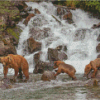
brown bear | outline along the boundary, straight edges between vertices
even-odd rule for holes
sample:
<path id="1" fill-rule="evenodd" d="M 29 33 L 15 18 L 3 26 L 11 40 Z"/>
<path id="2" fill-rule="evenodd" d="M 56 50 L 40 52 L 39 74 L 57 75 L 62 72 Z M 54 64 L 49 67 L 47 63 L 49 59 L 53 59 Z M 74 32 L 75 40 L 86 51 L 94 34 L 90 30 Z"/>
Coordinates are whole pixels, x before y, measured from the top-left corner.
<path id="1" fill-rule="evenodd" d="M 58 74 L 62 73 L 66 73 L 73 79 L 71 80 L 76 80 L 75 73 L 76 72 L 75 68 L 71 65 L 67 64 L 62 61 L 54 61 L 54 69 L 57 68 L 58 68 L 56 75 L 55 73 L 55 78 Z"/>
<path id="2" fill-rule="evenodd" d="M 29 68 L 27 60 L 22 56 L 21 55 L 17 55 L 9 54 L 9 55 L 4 57 L 0 57 L 0 63 L 2 63 L 4 67 L 4 78 L 7 78 L 8 68 L 13 68 L 15 72 L 14 78 L 15 82 L 18 74 L 18 71 L 20 75 L 22 75 L 22 71 L 26 78 L 26 82 L 29 78 L 29 71 L 28 73 Z"/>
<path id="3" fill-rule="evenodd" d="M 94 70 L 92 75 L 92 79 L 93 77 L 94 79 L 97 72 L 97 70 L 100 66 L 100 58 L 95 59 L 94 61 L 90 61 L 90 63 L 89 64 L 85 66 L 84 75 L 85 77 L 86 75 L 88 79 L 88 75 L 92 69 L 93 70 Z"/>

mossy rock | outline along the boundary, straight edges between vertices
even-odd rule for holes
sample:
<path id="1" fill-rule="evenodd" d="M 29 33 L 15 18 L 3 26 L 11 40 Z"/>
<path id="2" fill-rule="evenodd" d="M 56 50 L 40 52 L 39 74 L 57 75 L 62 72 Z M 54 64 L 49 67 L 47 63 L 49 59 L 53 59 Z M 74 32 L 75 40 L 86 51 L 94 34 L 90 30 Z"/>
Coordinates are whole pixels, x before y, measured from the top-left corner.
<path id="1" fill-rule="evenodd" d="M 22 31 L 19 27 L 15 27 L 13 28 L 8 28 L 7 31 L 10 35 L 14 36 L 15 40 L 16 38 L 18 42 L 20 34 Z"/>

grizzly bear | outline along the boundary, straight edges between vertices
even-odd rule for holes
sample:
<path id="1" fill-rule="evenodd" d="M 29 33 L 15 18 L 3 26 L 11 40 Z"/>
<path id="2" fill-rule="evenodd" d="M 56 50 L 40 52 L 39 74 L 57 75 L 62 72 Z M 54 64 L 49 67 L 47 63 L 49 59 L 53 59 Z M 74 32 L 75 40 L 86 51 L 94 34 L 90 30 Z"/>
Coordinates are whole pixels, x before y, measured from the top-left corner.
<path id="1" fill-rule="evenodd" d="M 3 74 L 4 72 L 4 78 L 7 78 L 8 68 L 13 68 L 15 72 L 14 79 L 15 82 L 18 74 L 18 71 L 21 76 L 23 71 L 23 75 L 24 74 L 26 78 L 25 80 L 26 82 L 29 78 L 29 71 L 28 73 L 29 68 L 27 60 L 22 56 L 21 55 L 17 55 L 9 54 L 9 55 L 4 57 L 0 57 L 0 63 L 2 63 L 4 68 Z"/>
<path id="2" fill-rule="evenodd" d="M 71 80 L 76 80 L 75 73 L 76 72 L 75 68 L 71 65 L 67 64 L 62 61 L 54 61 L 54 69 L 57 68 L 58 68 L 57 72 L 54 76 L 56 77 L 58 74 L 62 73 L 66 73 L 73 79 Z"/>
<path id="3" fill-rule="evenodd" d="M 84 75 L 85 77 L 86 75 L 88 79 L 88 75 L 92 69 L 93 70 L 94 70 L 92 75 L 92 79 L 93 77 L 94 79 L 97 72 L 97 70 L 100 66 L 100 58 L 95 59 L 94 61 L 90 61 L 90 63 L 89 64 L 85 66 Z"/>

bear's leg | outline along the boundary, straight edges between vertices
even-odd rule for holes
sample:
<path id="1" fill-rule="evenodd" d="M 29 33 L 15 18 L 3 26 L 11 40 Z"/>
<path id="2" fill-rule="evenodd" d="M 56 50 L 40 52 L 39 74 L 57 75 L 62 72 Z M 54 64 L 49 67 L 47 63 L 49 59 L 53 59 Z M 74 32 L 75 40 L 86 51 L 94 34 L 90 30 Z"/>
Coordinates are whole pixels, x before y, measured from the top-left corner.
<path id="1" fill-rule="evenodd" d="M 61 73 L 61 69 L 58 69 L 56 74 L 54 75 L 55 77 Z"/>
<path id="2" fill-rule="evenodd" d="M 20 67 L 19 69 L 19 73 L 18 78 L 23 79 L 22 69 Z"/>
<path id="3" fill-rule="evenodd" d="M 9 67 L 5 67 L 3 68 L 4 78 L 7 78 L 8 68 Z"/>
<path id="4" fill-rule="evenodd" d="M 26 79 L 25 80 L 26 82 L 29 78 L 29 74 L 28 69 L 24 69 L 22 70 L 24 75 L 25 75 Z"/>
<path id="5" fill-rule="evenodd" d="M 14 81 L 16 82 L 17 77 L 19 69 L 18 68 L 14 69 L 15 71 L 15 72 L 13 80 Z"/>
<path id="6" fill-rule="evenodd" d="M 76 80 L 75 73 L 76 72 L 71 72 L 67 74 L 73 79 L 71 80 Z"/>

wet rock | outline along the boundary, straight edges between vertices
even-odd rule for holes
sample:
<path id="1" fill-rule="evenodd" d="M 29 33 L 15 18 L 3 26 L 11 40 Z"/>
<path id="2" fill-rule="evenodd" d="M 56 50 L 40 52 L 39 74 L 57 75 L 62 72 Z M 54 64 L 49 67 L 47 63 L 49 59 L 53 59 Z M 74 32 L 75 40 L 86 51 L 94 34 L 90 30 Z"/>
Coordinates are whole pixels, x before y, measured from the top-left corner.
<path id="1" fill-rule="evenodd" d="M 100 43 L 99 43 L 96 48 L 96 51 L 99 52 L 100 52 Z"/>
<path id="2" fill-rule="evenodd" d="M 55 73 L 50 71 L 44 71 L 44 73 L 42 75 L 41 80 L 46 81 L 55 80 L 55 76 L 54 78 Z"/>
<path id="3" fill-rule="evenodd" d="M 36 8 L 34 9 L 35 13 L 36 14 L 40 14 L 40 11 Z"/>
<path id="4" fill-rule="evenodd" d="M 31 36 L 27 41 L 28 45 L 28 49 L 30 53 L 32 53 L 36 51 L 41 50 L 41 45 L 43 45 L 39 42 L 36 42 Z"/>
<path id="5" fill-rule="evenodd" d="M 33 71 L 33 73 L 37 74 L 38 73 L 42 73 L 47 70 L 52 71 L 53 69 L 54 63 L 52 62 L 48 62 L 38 61 L 38 62 L 35 66 L 35 67 Z"/>
<path id="6" fill-rule="evenodd" d="M 98 24 L 94 24 L 92 27 L 92 29 L 99 28 L 100 28 L 100 21 Z"/>
<path id="7" fill-rule="evenodd" d="M 25 25 L 27 25 L 30 19 L 36 15 L 30 13 L 26 18 L 24 22 Z"/>
<path id="8" fill-rule="evenodd" d="M 63 60 L 68 59 L 67 55 L 62 51 L 58 51 L 57 49 L 48 48 L 48 60 L 51 61 Z"/>

